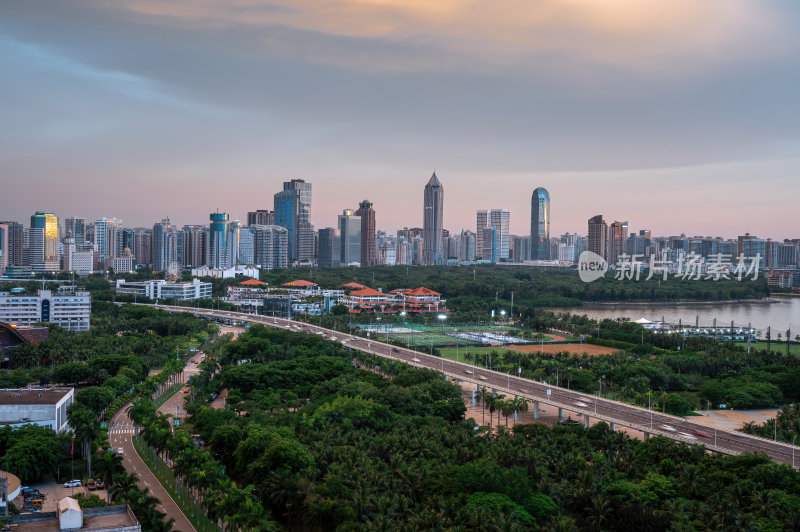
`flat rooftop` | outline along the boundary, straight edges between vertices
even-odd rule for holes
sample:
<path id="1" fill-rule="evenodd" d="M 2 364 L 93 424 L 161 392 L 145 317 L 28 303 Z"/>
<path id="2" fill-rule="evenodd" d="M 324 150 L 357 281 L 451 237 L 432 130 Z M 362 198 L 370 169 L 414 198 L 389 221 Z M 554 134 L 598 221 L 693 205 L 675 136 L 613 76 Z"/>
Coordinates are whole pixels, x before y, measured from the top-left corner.
<path id="1" fill-rule="evenodd" d="M 49 389 L 0 389 L 0 405 L 37 405 L 56 404 L 68 394 L 71 392 L 72 388 L 53 388 Z"/>
<path id="2" fill-rule="evenodd" d="M 126 507 L 120 506 L 113 508 L 116 512 L 103 515 L 90 515 L 84 509 L 84 526 L 79 529 L 72 529 L 82 531 L 103 530 L 107 531 L 112 530 L 122 529 L 126 527 L 134 527 L 140 524 Z M 18 525 L 12 529 L 16 531 L 47 532 L 56 532 L 60 531 L 60 526 L 59 519 L 55 517 L 55 513 L 50 513 L 54 517 L 47 518 L 31 521 L 17 521 Z M 90 510 L 103 510 L 103 508 L 87 509 Z"/>

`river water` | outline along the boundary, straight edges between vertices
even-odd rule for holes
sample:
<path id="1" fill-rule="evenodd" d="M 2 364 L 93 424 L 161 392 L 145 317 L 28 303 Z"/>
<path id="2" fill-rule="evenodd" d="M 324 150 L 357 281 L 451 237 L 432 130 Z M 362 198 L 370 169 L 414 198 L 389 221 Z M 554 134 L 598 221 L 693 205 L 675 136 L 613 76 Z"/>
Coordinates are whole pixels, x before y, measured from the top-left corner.
<path id="1" fill-rule="evenodd" d="M 568 312 L 580 315 L 584 314 L 594 319 L 627 317 L 631 320 L 637 320 L 643 317 L 651 321 L 659 321 L 663 319 L 668 323 L 677 324 L 680 319 L 685 326 L 693 326 L 697 320 L 700 326 L 712 326 L 716 317 L 718 327 L 728 327 L 732 320 L 736 326 L 746 326 L 750 324 L 757 330 L 761 330 L 765 335 L 767 327 L 771 327 L 773 339 L 779 331 L 783 335 L 788 328 L 792 330 L 792 338 L 800 333 L 800 298 L 794 297 L 783 298 L 774 298 L 775 303 L 770 304 L 756 303 L 729 303 L 717 305 L 701 304 L 671 305 L 611 305 L 600 307 L 591 307 L 546 309 L 557 312 Z"/>

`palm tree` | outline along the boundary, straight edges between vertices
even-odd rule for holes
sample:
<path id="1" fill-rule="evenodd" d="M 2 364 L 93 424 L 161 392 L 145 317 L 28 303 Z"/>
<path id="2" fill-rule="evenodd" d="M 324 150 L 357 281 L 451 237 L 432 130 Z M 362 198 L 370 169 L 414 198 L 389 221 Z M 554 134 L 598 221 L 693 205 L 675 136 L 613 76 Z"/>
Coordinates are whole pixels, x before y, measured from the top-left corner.
<path id="1" fill-rule="evenodd" d="M 492 395 L 484 385 L 477 393 L 477 395 L 481 402 L 482 406 L 482 426 L 485 425 L 485 409 L 487 405 L 487 401 Z"/>
<path id="2" fill-rule="evenodd" d="M 501 413 L 500 408 L 502 401 L 505 397 L 505 395 L 499 394 L 495 395 L 497 403 L 495 409 L 498 413 L 498 426 L 500 423 L 500 415 Z"/>
<path id="3" fill-rule="evenodd" d="M 501 411 L 504 416 L 506 421 L 505 425 L 508 429 L 508 418 L 510 414 L 514 412 L 514 404 L 515 400 L 505 400 L 501 402 L 500 407 Z"/>
<path id="4" fill-rule="evenodd" d="M 67 410 L 69 424 L 72 428 L 74 437 L 82 443 L 82 456 L 87 459 L 87 464 L 88 476 L 92 476 L 91 466 L 92 448 L 92 443 L 100 434 L 100 427 L 94 413 L 89 408 L 78 406 L 74 402 Z"/>

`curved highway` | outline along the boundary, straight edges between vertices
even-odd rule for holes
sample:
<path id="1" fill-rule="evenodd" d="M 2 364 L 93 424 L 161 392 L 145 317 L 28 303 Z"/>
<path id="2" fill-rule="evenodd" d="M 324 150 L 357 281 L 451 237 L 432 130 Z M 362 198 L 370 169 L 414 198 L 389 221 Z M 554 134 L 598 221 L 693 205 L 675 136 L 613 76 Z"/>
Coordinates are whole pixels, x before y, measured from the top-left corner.
<path id="1" fill-rule="evenodd" d="M 286 319 L 235 312 L 164 305 L 156 305 L 161 309 L 173 312 L 187 312 L 206 317 L 256 323 L 272 327 L 314 334 L 358 350 L 386 358 L 400 360 L 414 366 L 438 370 L 450 378 L 488 387 L 498 392 L 524 397 L 535 403 L 545 403 L 582 416 L 587 423 L 590 417 L 641 431 L 647 436 L 654 433 L 674 439 L 703 445 L 708 449 L 728 454 L 755 453 L 764 453 L 777 462 L 795 465 L 795 461 L 800 462 L 800 453 L 795 457 L 795 447 L 790 445 L 742 433 L 713 429 L 686 419 L 661 413 L 631 405 L 578 392 L 446 359 L 301 322 Z"/>

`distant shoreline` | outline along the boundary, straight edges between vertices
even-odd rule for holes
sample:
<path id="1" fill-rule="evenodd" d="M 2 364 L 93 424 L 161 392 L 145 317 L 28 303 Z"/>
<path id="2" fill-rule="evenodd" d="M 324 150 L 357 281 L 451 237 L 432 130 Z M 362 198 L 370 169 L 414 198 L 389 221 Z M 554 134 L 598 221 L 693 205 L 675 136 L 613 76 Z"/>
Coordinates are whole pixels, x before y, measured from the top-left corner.
<path id="1" fill-rule="evenodd" d="M 670 302 L 658 301 L 624 302 L 586 302 L 580 307 L 575 307 L 576 309 L 587 308 L 602 308 L 619 307 L 623 308 L 630 307 L 630 308 L 656 306 L 660 307 L 679 306 L 719 306 L 735 304 L 755 304 L 764 305 L 781 303 L 771 298 L 762 298 L 758 299 L 725 300 L 711 301 L 676 301 Z"/>

